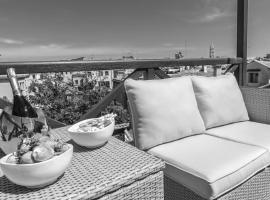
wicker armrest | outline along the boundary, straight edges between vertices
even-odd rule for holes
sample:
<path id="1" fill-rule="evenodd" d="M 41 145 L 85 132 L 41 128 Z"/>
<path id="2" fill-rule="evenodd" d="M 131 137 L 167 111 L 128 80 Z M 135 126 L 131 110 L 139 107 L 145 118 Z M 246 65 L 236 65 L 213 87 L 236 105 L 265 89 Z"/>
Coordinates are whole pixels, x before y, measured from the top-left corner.
<path id="1" fill-rule="evenodd" d="M 270 124 L 270 89 L 263 89 L 253 88 L 243 87 L 241 89 L 243 96 L 248 112 L 251 121 L 253 121 L 260 122 Z"/>

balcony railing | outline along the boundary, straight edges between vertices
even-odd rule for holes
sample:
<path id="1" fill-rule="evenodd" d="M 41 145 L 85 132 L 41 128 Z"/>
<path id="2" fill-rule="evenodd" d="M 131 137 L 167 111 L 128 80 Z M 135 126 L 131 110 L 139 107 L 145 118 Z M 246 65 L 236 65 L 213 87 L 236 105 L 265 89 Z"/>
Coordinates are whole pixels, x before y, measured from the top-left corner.
<path id="1" fill-rule="evenodd" d="M 177 60 L 171 59 L 155 59 L 133 60 L 119 60 L 97 61 L 59 61 L 37 62 L 0 62 L 0 75 L 6 74 L 6 68 L 12 67 L 16 69 L 17 74 L 39 73 L 58 72 L 85 71 L 103 70 L 126 69 L 151 69 L 163 67 L 186 66 L 212 65 L 229 64 L 242 64 L 242 58 L 192 58 L 190 59 L 181 59 Z"/>
<path id="2" fill-rule="evenodd" d="M 233 66 L 239 66 L 242 62 L 242 58 L 196 58 L 194 59 L 181 59 L 177 60 L 169 59 L 156 60 L 152 59 L 146 60 L 130 60 L 126 61 L 124 60 L 102 61 L 66 61 L 44 62 L 0 62 L 0 74 L 2 75 L 6 74 L 6 68 L 12 67 L 16 69 L 17 74 L 43 73 L 60 72 L 85 71 L 107 70 L 126 69 L 134 69 L 134 71 L 130 74 L 123 80 L 106 96 L 90 110 L 85 114 L 81 116 L 80 120 L 93 117 L 97 117 L 99 113 L 103 110 L 115 99 L 124 105 L 127 105 L 126 101 L 127 101 L 124 90 L 124 80 L 128 78 L 137 79 L 141 77 L 145 79 L 164 78 L 170 77 L 161 69 L 165 67 L 186 66 L 194 66 L 211 65 L 213 66 L 225 64 L 230 64 L 228 71 L 237 69 Z M 51 125 L 54 127 L 64 126 L 66 124 L 59 122 L 52 119 L 48 119 Z M 4 106 L 5 102 L 0 102 L 0 106 Z"/>

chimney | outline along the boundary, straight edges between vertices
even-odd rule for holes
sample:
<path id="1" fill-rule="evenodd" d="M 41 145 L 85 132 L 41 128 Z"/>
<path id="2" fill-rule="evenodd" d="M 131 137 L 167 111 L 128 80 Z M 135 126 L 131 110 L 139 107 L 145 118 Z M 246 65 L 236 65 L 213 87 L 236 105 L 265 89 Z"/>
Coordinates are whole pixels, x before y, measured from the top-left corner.
<path id="1" fill-rule="evenodd" d="M 213 67 L 214 69 L 214 76 L 218 76 L 222 75 L 222 70 L 220 65 L 217 65 Z"/>
<path id="2" fill-rule="evenodd" d="M 202 67 L 202 71 L 205 73 L 209 72 L 208 71 L 208 66 L 203 65 Z"/>

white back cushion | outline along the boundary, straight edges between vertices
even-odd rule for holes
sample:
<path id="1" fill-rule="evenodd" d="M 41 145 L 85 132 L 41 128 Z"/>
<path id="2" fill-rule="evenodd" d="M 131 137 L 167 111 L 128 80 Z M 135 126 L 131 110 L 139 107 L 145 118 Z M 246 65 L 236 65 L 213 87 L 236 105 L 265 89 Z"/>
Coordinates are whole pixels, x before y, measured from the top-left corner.
<path id="1" fill-rule="evenodd" d="M 135 80 L 129 79 L 125 81 L 125 86 L 131 111 L 133 123 L 132 122 L 136 146 L 142 149 L 148 149 L 154 146 L 175 140 L 195 134 L 203 133 L 205 129 L 204 124 L 199 112 L 194 94 L 190 77 L 183 77 L 179 78 L 172 78 L 160 80 Z"/>
<path id="2" fill-rule="evenodd" d="M 240 89 L 234 76 L 232 75 L 226 75 L 222 76 L 214 77 L 209 77 L 193 76 L 192 79 L 193 86 L 198 106 L 203 119 L 205 124 L 206 129 L 223 125 L 236 122 L 249 120 L 248 114 L 246 108 Z"/>

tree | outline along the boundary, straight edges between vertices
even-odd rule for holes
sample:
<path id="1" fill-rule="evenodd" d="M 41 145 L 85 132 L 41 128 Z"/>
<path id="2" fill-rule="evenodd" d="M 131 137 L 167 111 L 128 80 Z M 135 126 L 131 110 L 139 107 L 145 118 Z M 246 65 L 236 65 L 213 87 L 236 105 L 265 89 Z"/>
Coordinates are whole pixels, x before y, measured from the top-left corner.
<path id="1" fill-rule="evenodd" d="M 76 89 L 73 85 L 72 81 L 65 83 L 61 75 L 56 73 L 56 76 L 44 75 L 42 81 L 38 82 L 32 82 L 29 88 L 29 92 L 30 94 L 29 99 L 32 104 L 36 106 L 41 107 L 47 116 L 58 121 L 68 124 L 72 124 L 78 121 L 82 115 L 86 113 L 86 111 L 90 109 L 109 93 L 110 89 L 104 86 L 96 87 L 96 80 L 87 81 L 80 86 Z M 117 114 L 116 123 L 125 123 L 129 121 L 129 116 L 127 110 L 118 102 L 114 100 L 101 114 L 109 113 L 113 112 Z"/>

